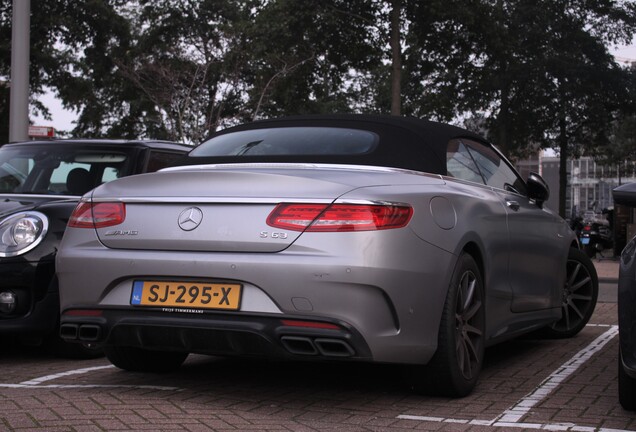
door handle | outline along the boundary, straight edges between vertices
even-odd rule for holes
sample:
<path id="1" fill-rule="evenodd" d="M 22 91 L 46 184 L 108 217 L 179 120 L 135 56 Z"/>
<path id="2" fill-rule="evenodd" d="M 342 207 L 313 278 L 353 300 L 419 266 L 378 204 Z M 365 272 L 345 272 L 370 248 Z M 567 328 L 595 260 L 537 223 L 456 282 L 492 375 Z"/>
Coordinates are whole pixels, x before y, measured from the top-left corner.
<path id="1" fill-rule="evenodd" d="M 514 211 L 518 211 L 520 208 L 520 206 L 518 202 L 514 201 L 506 200 L 506 203 L 507 207 Z"/>

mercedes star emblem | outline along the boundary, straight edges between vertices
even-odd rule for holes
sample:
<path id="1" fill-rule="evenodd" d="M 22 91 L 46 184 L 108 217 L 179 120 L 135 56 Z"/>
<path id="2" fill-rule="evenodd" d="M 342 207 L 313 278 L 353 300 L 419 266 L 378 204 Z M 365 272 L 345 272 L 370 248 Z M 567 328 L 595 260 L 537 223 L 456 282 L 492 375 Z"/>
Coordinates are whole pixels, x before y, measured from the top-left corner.
<path id="1" fill-rule="evenodd" d="M 178 224 L 181 229 L 185 231 L 191 231 L 199 226 L 203 218 L 203 212 L 199 208 L 195 207 L 191 207 L 182 211 L 179 216 L 178 220 Z"/>

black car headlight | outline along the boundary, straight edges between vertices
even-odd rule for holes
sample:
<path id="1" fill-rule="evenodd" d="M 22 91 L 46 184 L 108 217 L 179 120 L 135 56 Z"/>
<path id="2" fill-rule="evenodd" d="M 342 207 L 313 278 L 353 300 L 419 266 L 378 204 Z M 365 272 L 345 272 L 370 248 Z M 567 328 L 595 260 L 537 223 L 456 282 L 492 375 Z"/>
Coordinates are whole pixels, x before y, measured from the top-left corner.
<path id="1" fill-rule="evenodd" d="M 33 211 L 28 211 L 12 215 L 0 220 L 0 257 L 10 257 L 23 254 L 35 248 L 44 238 L 48 230 L 48 219 L 44 214 Z"/>

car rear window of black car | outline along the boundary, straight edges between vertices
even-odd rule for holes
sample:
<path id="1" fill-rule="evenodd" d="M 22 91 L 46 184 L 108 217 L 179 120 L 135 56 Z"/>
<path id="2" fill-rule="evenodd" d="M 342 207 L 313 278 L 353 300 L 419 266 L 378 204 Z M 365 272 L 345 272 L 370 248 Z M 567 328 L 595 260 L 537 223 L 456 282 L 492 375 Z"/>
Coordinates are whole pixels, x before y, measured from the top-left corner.
<path id="1" fill-rule="evenodd" d="M 0 151 L 0 193 L 42 194 L 53 195 L 81 195 L 100 184 L 129 174 L 132 150 L 120 151 L 101 149 L 88 150 L 79 146 L 67 146 L 51 144 L 43 146 L 32 145 L 2 147 Z"/>
<path id="2" fill-rule="evenodd" d="M 219 156 L 262 156 L 285 155 L 349 155 L 364 154 L 373 150 L 379 140 L 378 136 L 374 133 L 369 131 L 356 129 L 328 127 L 288 127 L 284 128 L 274 128 L 239 131 L 220 135 L 212 138 L 191 151 L 189 155 L 196 157 Z"/>

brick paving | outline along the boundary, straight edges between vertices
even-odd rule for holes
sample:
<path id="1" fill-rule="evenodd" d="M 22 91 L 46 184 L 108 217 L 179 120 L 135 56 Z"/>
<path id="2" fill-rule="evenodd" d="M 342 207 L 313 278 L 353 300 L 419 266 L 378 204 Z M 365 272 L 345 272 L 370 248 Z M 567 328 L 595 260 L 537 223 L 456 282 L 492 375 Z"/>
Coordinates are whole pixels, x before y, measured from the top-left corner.
<path id="1" fill-rule="evenodd" d="M 531 430 L 532 424 L 555 430 L 598 430 L 606 429 L 636 430 L 636 414 L 622 410 L 617 399 L 617 339 L 613 339 L 525 415 L 514 427 L 498 426 L 494 420 L 541 385 L 548 376 L 616 323 L 616 303 L 599 303 L 591 322 L 577 337 L 567 340 L 548 340 L 526 337 L 510 341 L 488 349 L 485 365 L 477 388 L 469 397 L 458 399 L 420 396 L 410 393 L 400 380 L 401 368 L 385 365 L 286 363 L 191 356 L 179 371 L 165 375 L 129 373 L 110 367 L 105 359 L 86 361 L 60 360 L 38 351 L 10 345 L 0 353 L 0 431 L 102 432 L 107 431 L 352 431 L 476 431 Z M 29 381 L 37 384 L 9 387 Z M 70 370 L 78 373 L 62 375 Z"/>

